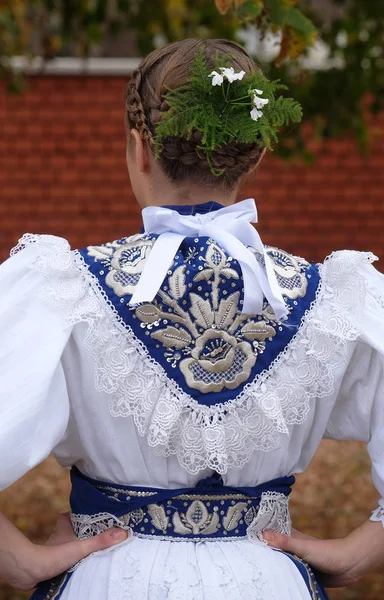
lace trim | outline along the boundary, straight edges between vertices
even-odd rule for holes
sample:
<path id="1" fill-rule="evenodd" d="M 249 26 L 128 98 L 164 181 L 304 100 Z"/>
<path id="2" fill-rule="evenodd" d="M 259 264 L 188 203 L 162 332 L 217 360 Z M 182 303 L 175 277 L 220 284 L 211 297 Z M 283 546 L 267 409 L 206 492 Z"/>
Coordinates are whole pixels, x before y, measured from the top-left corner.
<path id="1" fill-rule="evenodd" d="M 289 510 L 289 498 L 282 493 L 272 492 L 263 492 L 258 511 L 247 529 L 247 536 L 249 540 L 266 543 L 261 533 L 266 530 L 278 532 L 290 536 L 291 534 L 291 520 Z"/>
<path id="2" fill-rule="evenodd" d="M 69 513 L 75 535 L 80 539 L 87 539 L 100 534 L 112 528 L 122 528 L 132 535 L 132 531 L 124 518 L 125 517 L 119 518 L 109 513 L 98 513 L 93 515 Z"/>
<path id="3" fill-rule="evenodd" d="M 376 522 L 381 522 L 384 528 L 384 500 L 383 498 L 379 500 L 379 505 L 372 513 L 370 520 Z"/>
<path id="4" fill-rule="evenodd" d="M 88 323 L 85 345 L 95 361 L 95 389 L 109 395 L 111 415 L 125 417 L 132 415 L 139 432 L 161 456 L 176 455 L 180 464 L 192 475 L 208 467 L 222 474 L 230 468 L 239 469 L 249 460 L 255 450 L 270 451 L 280 446 L 280 435 L 290 435 L 290 426 L 304 422 L 309 412 L 311 399 L 329 396 L 335 388 L 334 373 L 347 360 L 347 344 L 360 335 L 362 312 L 365 299 L 366 283 L 358 268 L 377 259 L 373 254 L 350 251 L 335 252 L 320 267 L 321 281 L 316 298 L 304 316 L 303 324 L 285 349 L 272 364 L 231 401 L 211 407 L 201 406 L 166 375 L 162 367 L 150 357 L 146 348 L 121 319 L 78 252 L 71 252 L 67 240 L 53 236 L 37 236 L 26 234 L 12 253 L 32 243 L 39 243 L 39 251 L 30 266 L 46 275 L 46 283 L 41 296 L 61 307 L 65 326 L 72 326 L 81 321 Z"/>

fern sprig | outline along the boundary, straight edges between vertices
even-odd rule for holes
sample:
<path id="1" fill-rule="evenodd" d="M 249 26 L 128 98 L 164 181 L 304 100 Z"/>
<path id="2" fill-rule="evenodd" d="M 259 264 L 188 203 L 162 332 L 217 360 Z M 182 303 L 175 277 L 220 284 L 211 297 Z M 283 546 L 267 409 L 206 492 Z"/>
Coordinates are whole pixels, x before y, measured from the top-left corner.
<path id="1" fill-rule="evenodd" d="M 241 78 L 231 82 L 222 77 L 220 85 L 213 85 L 211 70 L 208 66 L 203 52 L 197 52 L 190 70 L 190 79 L 186 84 L 174 89 L 168 89 L 165 96 L 169 109 L 163 112 L 155 128 L 155 156 L 159 156 L 161 145 L 165 138 L 172 136 L 182 136 L 189 140 L 194 131 L 201 132 L 201 142 L 199 146 L 206 156 L 212 173 L 219 176 L 223 173 L 214 171 L 211 162 L 212 154 L 215 150 L 231 143 L 253 143 L 271 150 L 277 141 L 277 134 L 280 127 L 302 121 L 302 110 L 300 104 L 293 99 L 279 94 L 288 88 L 278 80 L 272 81 L 259 71 L 247 74 Z M 255 90 L 257 90 L 258 97 L 268 101 L 259 112 L 258 120 L 253 120 L 250 113 L 255 106 Z M 216 64 L 217 74 L 223 73 L 223 69 L 228 68 L 228 57 L 216 56 Z"/>

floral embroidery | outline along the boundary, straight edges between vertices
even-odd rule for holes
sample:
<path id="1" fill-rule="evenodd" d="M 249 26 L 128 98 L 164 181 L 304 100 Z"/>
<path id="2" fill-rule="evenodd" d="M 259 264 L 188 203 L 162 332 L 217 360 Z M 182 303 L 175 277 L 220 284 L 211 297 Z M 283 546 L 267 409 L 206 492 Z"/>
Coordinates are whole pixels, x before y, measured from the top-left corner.
<path id="1" fill-rule="evenodd" d="M 270 258 L 272 258 L 275 272 L 276 272 L 277 280 L 283 294 L 289 299 L 294 300 L 300 297 L 304 297 L 306 293 L 308 283 L 305 274 L 305 269 L 309 263 L 300 257 L 295 257 L 282 250 L 272 247 L 268 247 L 267 252 Z M 261 254 L 255 253 L 257 258 L 264 268 L 264 259 Z"/>
<path id="2" fill-rule="evenodd" d="M 236 494 L 229 496 L 205 495 L 200 498 L 196 496 L 182 496 L 176 497 L 165 505 L 153 503 L 148 505 L 142 509 L 132 511 L 120 517 L 116 517 L 109 513 L 98 513 L 94 515 L 71 513 L 71 522 L 76 535 L 80 539 L 87 539 L 114 527 L 119 527 L 142 537 L 164 536 L 170 539 L 181 539 L 177 536 L 189 536 L 204 536 L 204 539 L 216 539 L 224 536 L 237 537 L 249 537 L 254 523 L 265 503 L 266 492 L 256 499 Z M 284 509 L 284 516 L 271 527 L 269 523 L 270 519 L 264 517 L 263 523 L 266 528 L 285 533 L 290 532 L 290 521 L 288 507 L 288 501 L 284 494 L 278 494 L 273 499 L 276 505 L 274 512 L 282 512 L 281 505 Z M 230 500 L 232 498 L 241 497 L 242 501 Z M 181 503 L 186 507 L 182 510 L 178 508 Z"/>
<path id="3" fill-rule="evenodd" d="M 277 323 L 271 307 L 265 303 L 262 315 L 243 315 L 240 308 L 242 291 L 241 283 L 235 262 L 211 239 L 199 251 L 188 246 L 187 259 L 179 265 L 175 263 L 153 302 L 141 304 L 134 311 L 144 330 L 164 351 L 164 359 L 181 373 L 188 387 L 204 394 L 220 392 L 224 389 L 233 390 L 247 381 L 258 358 L 276 334 Z M 109 270 L 104 282 L 120 297 L 131 295 L 155 240 L 149 236 L 137 235 L 105 246 L 88 248 L 88 254 L 98 260 L 109 261 Z M 309 264 L 275 248 L 267 250 L 272 259 L 279 283 L 285 296 L 292 299 L 305 296 L 307 285 L 306 276 L 302 272 Z M 195 273 L 191 282 L 186 284 L 190 270 Z M 263 266 L 263 257 L 255 252 L 257 258 Z M 230 293 L 231 287 L 237 290 Z"/>
<path id="4" fill-rule="evenodd" d="M 184 375 L 187 382 L 190 387 L 198 389 L 203 392 L 213 392 L 220 391 L 224 387 L 234 389 L 242 382 L 248 379 L 256 358 L 249 343 L 245 342 L 238 343 L 236 337 L 228 335 L 225 331 L 217 331 L 213 329 L 208 329 L 196 340 L 196 344 L 191 353 L 192 358 L 184 359 L 180 364 L 180 369 Z"/>
<path id="5" fill-rule="evenodd" d="M 106 277 L 106 283 L 120 297 L 129 294 L 133 294 L 136 285 L 139 279 L 145 263 L 154 243 L 153 239 L 144 237 L 139 234 L 127 238 L 126 242 L 122 244 L 115 242 L 101 246 L 93 246 L 88 248 L 89 255 L 98 260 L 110 259 L 110 269 Z"/>
<path id="6" fill-rule="evenodd" d="M 178 266 L 168 279 L 168 285 L 161 289 L 158 294 L 159 300 L 139 306 L 136 310 L 136 315 L 147 329 L 170 323 L 173 323 L 150 333 L 151 337 L 159 341 L 167 349 L 166 358 L 175 366 L 179 361 L 179 368 L 190 388 L 196 389 L 202 393 L 219 392 L 224 388 L 235 389 L 241 383 L 247 381 L 259 353 L 264 352 L 266 340 L 271 340 L 276 335 L 275 324 L 268 316 L 268 324 L 262 317 L 252 318 L 239 312 L 240 292 L 237 291 L 220 300 L 220 283 L 223 279 L 227 284 L 231 279 L 238 280 L 239 276 L 236 270 L 232 268 L 225 254 L 212 240 L 205 254 L 201 259 L 203 266 L 192 279 L 194 283 L 205 282 L 210 285 L 209 297 L 205 299 L 194 292 L 189 293 L 186 284 L 186 265 Z M 188 299 L 189 309 L 182 309 L 179 302 L 184 299 Z"/>

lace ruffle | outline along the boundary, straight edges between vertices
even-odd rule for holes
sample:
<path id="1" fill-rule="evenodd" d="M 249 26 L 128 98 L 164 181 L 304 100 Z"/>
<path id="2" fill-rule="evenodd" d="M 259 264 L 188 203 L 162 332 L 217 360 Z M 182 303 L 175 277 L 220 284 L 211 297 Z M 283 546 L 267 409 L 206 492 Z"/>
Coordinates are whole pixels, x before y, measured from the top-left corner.
<path id="1" fill-rule="evenodd" d="M 281 493 L 273 492 L 264 492 L 261 497 L 259 508 L 254 518 L 249 525 L 247 529 L 247 536 L 250 541 L 256 541 L 265 543 L 262 535 L 263 531 L 274 531 L 289 536 L 291 535 L 291 521 L 289 509 L 289 497 Z"/>
<path id="2" fill-rule="evenodd" d="M 381 522 L 383 527 L 384 527 L 384 497 L 379 500 L 378 506 L 372 513 L 370 520 L 376 522 Z"/>
<path id="3" fill-rule="evenodd" d="M 64 322 L 68 327 L 84 320 L 88 325 L 85 345 L 95 361 L 95 383 L 97 389 L 109 395 L 111 415 L 125 417 L 132 415 L 139 432 L 160 455 L 176 455 L 180 464 L 192 475 L 207 467 L 223 474 L 230 468 L 240 468 L 249 460 L 255 450 L 270 451 L 279 447 L 282 435 L 289 435 L 291 426 L 304 422 L 309 412 L 311 399 L 326 397 L 335 390 L 334 372 L 347 360 L 347 343 L 357 338 L 361 331 L 361 321 L 366 289 L 365 280 L 359 269 L 362 264 L 374 262 L 374 254 L 351 251 L 342 251 L 332 254 L 320 268 L 321 280 L 316 299 L 304 317 L 302 325 L 289 344 L 273 363 L 230 402 L 209 407 L 200 405 L 167 376 L 161 366 L 150 357 L 145 347 L 124 324 L 78 252 L 71 252 L 67 241 L 53 236 L 33 236 L 28 234 L 20 240 L 17 250 L 32 243 L 40 245 L 31 266 L 46 275 L 46 283 L 41 296 L 62 308 Z"/>

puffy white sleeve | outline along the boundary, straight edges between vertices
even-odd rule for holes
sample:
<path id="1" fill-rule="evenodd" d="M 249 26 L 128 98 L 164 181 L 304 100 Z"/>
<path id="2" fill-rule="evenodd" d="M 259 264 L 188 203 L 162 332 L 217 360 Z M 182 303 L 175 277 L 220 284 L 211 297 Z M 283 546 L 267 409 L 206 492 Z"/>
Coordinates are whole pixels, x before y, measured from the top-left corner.
<path id="1" fill-rule="evenodd" d="M 64 373 L 60 363 L 63 350 L 71 333 L 71 328 L 63 325 L 61 311 L 52 303 L 45 301 L 44 292 L 48 272 L 30 266 L 42 260 L 42 246 L 36 235 L 36 243 L 32 243 L 13 256 L 0 266 L 0 490 L 4 489 L 45 458 L 62 438 L 67 426 L 69 415 L 69 404 Z M 54 236 L 41 236 L 45 241 L 45 257 L 57 256 Z"/>
<path id="2" fill-rule="evenodd" d="M 341 440 L 353 440 L 366 442 L 372 466 L 372 478 L 375 486 L 382 497 L 379 503 L 379 508 L 373 512 L 371 519 L 380 521 L 384 524 L 384 276 L 370 264 L 366 264 L 360 267 L 365 283 L 365 300 L 361 318 L 361 334 L 357 341 L 342 382 L 336 402 L 327 425 L 325 437 Z"/>

